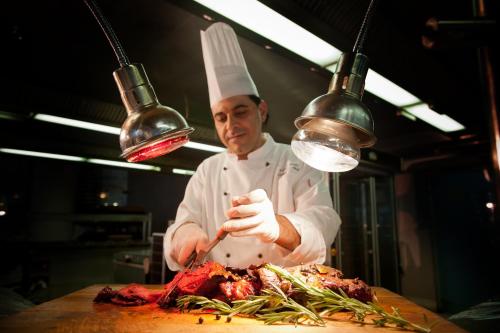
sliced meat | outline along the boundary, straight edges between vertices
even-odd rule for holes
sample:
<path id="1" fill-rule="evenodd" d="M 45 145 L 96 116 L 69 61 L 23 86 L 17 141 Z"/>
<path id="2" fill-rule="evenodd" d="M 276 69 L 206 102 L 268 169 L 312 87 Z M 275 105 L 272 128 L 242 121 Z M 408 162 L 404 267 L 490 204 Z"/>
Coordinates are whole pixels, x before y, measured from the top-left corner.
<path id="1" fill-rule="evenodd" d="M 117 292 L 117 290 L 114 290 L 108 286 L 106 286 L 97 294 L 93 301 L 96 303 L 110 303 L 112 298 L 116 296 Z"/>
<path id="2" fill-rule="evenodd" d="M 163 292 L 149 290 L 137 284 L 132 284 L 119 290 L 115 291 L 108 287 L 102 289 L 93 301 L 98 302 L 109 302 L 122 305 L 139 305 L 156 302 L 163 308 L 174 306 L 177 298 L 184 295 L 195 295 L 218 299 L 227 302 L 246 299 L 253 295 L 259 295 L 262 289 L 273 289 L 277 287 L 299 302 L 304 301 L 304 293 L 297 292 L 289 281 L 280 279 L 277 275 L 263 266 L 251 266 L 246 269 L 227 268 L 218 263 L 208 262 L 196 269 L 179 272 L 170 283 L 166 284 Z M 307 284 L 320 288 L 328 288 L 336 292 L 343 291 L 350 297 L 355 298 L 363 302 L 373 301 L 373 293 L 367 284 L 358 279 L 342 279 L 343 274 L 339 270 L 323 265 L 314 264 L 312 265 L 303 265 L 287 268 L 290 273 L 304 280 Z"/>
<path id="3" fill-rule="evenodd" d="M 342 279 L 342 272 L 334 268 L 327 266 L 316 264 L 312 265 L 302 265 L 286 268 L 291 274 L 304 280 L 308 285 L 320 288 L 327 288 L 337 292 L 341 289 L 350 297 L 355 298 L 363 302 L 373 301 L 373 293 L 367 284 L 358 279 Z M 298 301 L 302 299 L 304 295 L 296 292 L 289 281 L 280 279 L 275 273 L 261 266 L 257 271 L 262 283 L 262 289 L 274 289 L 273 285 L 278 287 L 290 296 Z"/>
<path id="4" fill-rule="evenodd" d="M 374 297 L 373 293 L 370 287 L 363 281 L 357 278 L 353 279 L 343 279 L 349 286 L 348 290 L 346 293 L 349 297 L 354 298 L 366 303 L 373 301 Z"/>
<path id="5" fill-rule="evenodd" d="M 131 306 L 142 305 L 150 303 L 155 303 L 159 298 L 164 291 L 150 290 L 140 285 L 136 284 L 131 284 L 116 291 L 115 291 L 108 287 L 103 288 L 98 294 L 94 300 L 94 302 L 101 303 L 112 303 L 120 305 Z"/>
<path id="6" fill-rule="evenodd" d="M 277 274 L 263 267 L 257 269 L 257 272 L 259 277 L 262 284 L 262 289 L 273 289 L 276 287 L 280 287 L 281 281 Z"/>
<path id="7" fill-rule="evenodd" d="M 209 298 L 214 297 L 220 292 L 219 285 L 222 282 L 230 280 L 233 281 L 240 278 L 239 277 L 225 269 L 221 264 L 213 262 L 207 262 L 196 269 L 191 271 L 188 270 L 179 272 L 170 283 L 165 286 L 165 296 L 174 285 L 175 289 L 170 293 L 169 298 L 161 297 L 158 303 L 161 307 L 167 307 L 175 304 L 175 299 L 180 296 L 187 295 L 193 295 L 204 296 Z"/>
<path id="8" fill-rule="evenodd" d="M 256 294 L 256 288 L 252 282 L 245 279 L 241 279 L 234 282 L 228 281 L 220 283 L 219 286 L 220 290 L 229 301 L 242 300 L 246 299 L 250 296 Z"/>
<path id="9" fill-rule="evenodd" d="M 222 265 L 214 262 L 209 262 L 190 272 L 186 272 L 179 282 L 177 286 L 180 295 L 196 295 L 209 297 L 212 294 L 218 290 L 218 284 L 226 280 L 230 277 L 233 277 L 232 273 L 226 271 Z"/>

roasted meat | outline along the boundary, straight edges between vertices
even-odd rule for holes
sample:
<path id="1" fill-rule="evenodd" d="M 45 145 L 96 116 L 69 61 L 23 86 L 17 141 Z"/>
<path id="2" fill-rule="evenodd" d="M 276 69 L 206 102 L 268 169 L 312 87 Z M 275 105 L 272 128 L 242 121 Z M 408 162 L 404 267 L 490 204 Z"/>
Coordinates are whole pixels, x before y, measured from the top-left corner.
<path id="1" fill-rule="evenodd" d="M 169 297 L 162 297 L 158 300 L 158 304 L 162 307 L 167 307 L 175 304 L 175 299 L 180 296 L 187 295 L 195 295 L 226 300 L 235 300 L 232 298 L 226 296 L 235 294 L 234 295 L 241 298 L 243 294 L 249 296 L 250 291 L 253 295 L 255 291 L 243 282 L 236 284 L 237 291 L 232 292 L 229 285 L 238 282 L 242 279 L 239 275 L 234 273 L 218 263 L 212 262 L 208 262 L 194 270 L 182 271 L 178 273 L 170 283 L 165 286 L 165 294 Z M 226 284 L 225 288 L 221 287 L 221 284 Z M 172 287 L 175 289 L 169 292 Z"/>
<path id="2" fill-rule="evenodd" d="M 237 281 L 226 281 L 219 284 L 219 288 L 225 297 L 224 301 L 225 300 L 233 301 L 236 300 L 243 300 L 248 298 L 249 296 L 258 294 L 258 291 L 260 291 L 261 287 L 260 283 L 252 281 L 248 279 L 241 279 Z"/>
<path id="3" fill-rule="evenodd" d="M 127 286 L 116 291 L 112 290 L 110 287 L 106 287 L 101 290 L 95 298 L 93 302 L 100 303 L 113 303 L 118 305 L 131 306 L 141 305 L 149 303 L 154 303 L 159 299 L 163 292 L 157 290 L 153 291 L 146 288 L 140 285 L 136 284 L 132 284 Z"/>
<path id="4" fill-rule="evenodd" d="M 96 297 L 94 302 L 109 302 L 122 305 L 138 305 L 157 302 L 160 306 L 166 308 L 174 305 L 177 298 L 184 295 L 195 295 L 218 299 L 229 303 L 233 301 L 246 299 L 252 295 L 259 295 L 262 289 L 270 289 L 279 288 L 293 298 L 300 300 L 303 296 L 293 288 L 290 282 L 282 279 L 277 275 L 263 266 L 251 266 L 246 269 L 233 269 L 214 262 L 207 262 L 196 269 L 179 272 L 170 283 L 166 284 L 163 291 L 150 291 L 139 285 L 133 284 L 114 292 L 110 287 L 103 288 Z M 359 279 L 343 279 L 340 271 L 324 265 L 312 264 L 314 265 L 304 265 L 287 268 L 290 273 L 304 280 L 307 284 L 321 288 L 328 288 L 337 292 L 341 289 L 350 297 L 366 302 L 373 300 L 373 294 L 368 285 Z"/>
<path id="5" fill-rule="evenodd" d="M 363 302 L 368 302 L 373 300 L 373 294 L 369 286 L 364 282 L 358 278 L 352 279 L 342 279 L 343 274 L 340 270 L 323 265 L 315 264 L 313 265 L 304 265 L 287 268 L 288 271 L 294 275 L 300 277 L 310 285 L 322 288 L 327 288 L 337 292 L 341 289 L 350 297 L 357 299 Z M 285 286 L 280 285 L 280 288 L 286 292 L 289 287 L 289 282 L 285 280 Z"/>

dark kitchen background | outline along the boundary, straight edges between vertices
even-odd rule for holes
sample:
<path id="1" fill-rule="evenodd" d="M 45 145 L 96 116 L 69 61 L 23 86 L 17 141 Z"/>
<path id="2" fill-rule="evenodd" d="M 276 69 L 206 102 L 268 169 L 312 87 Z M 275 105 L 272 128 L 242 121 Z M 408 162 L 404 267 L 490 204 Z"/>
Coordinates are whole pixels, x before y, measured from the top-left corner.
<path id="1" fill-rule="evenodd" d="M 497 83 L 498 44 L 495 25 L 459 25 L 455 30 L 433 31 L 425 25 L 431 16 L 443 20 L 474 20 L 481 1 L 380 0 L 368 34 L 366 49 L 371 68 L 465 126 L 465 130 L 445 133 L 422 121 L 405 118 L 399 109 L 367 91 L 363 99 L 374 116 L 377 144 L 364 152 L 360 168 L 331 178 L 343 224 L 332 253 L 332 264 L 342 269 L 347 277 L 357 277 L 399 293 L 422 306 L 450 317 L 468 329 L 472 319 L 460 313 L 479 304 L 498 304 L 499 220 L 495 218 L 497 174 L 492 162 L 490 120 L 492 116 L 482 54 L 487 48 Z M 10 154 L 5 150 L 0 153 L 0 174 L 1 286 L 6 299 L 18 297 L 18 308 L 43 302 L 96 283 L 159 283 L 172 272 L 162 271 L 158 251 L 162 233 L 174 216 L 190 176 L 173 174 L 173 167 L 191 170 L 212 153 L 182 147 L 170 154 L 147 162 L 162 171 L 146 171 Z M 119 67 L 111 48 L 83 1 L 38 1 L 21 0 L 4 2 L 0 11 L 0 147 L 120 161 L 119 136 L 33 120 L 34 114 L 41 113 L 119 127 L 127 116 L 111 73 Z M 248 66 L 262 97 L 268 101 L 271 114 L 267 129 L 278 142 L 289 143 L 295 131 L 293 122 L 308 102 L 327 91 L 331 73 L 193 1 L 159 0 L 98 1 L 132 61 L 143 63 L 161 103 L 179 111 L 195 129 L 191 140 L 220 146 L 211 121 L 199 33 L 211 24 L 207 17 L 231 24 L 236 30 Z M 261 2 L 345 52 L 352 48 L 369 0 L 303 1 L 267 0 Z M 497 19 L 498 2 L 484 1 L 488 20 Z M 435 42 L 432 48 L 422 46 L 423 35 Z M 475 321 L 475 330 L 488 325 L 489 320 Z"/>

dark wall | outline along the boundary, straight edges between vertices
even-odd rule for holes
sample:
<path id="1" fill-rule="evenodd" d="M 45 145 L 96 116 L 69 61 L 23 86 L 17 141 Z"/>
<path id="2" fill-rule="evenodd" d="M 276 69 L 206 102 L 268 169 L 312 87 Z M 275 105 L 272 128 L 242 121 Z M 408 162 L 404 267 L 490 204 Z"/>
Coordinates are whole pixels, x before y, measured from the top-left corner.
<path id="1" fill-rule="evenodd" d="M 151 212 L 153 217 L 152 232 L 165 232 L 168 220 L 175 219 L 177 208 L 184 196 L 184 190 L 189 180 L 188 176 L 169 174 L 149 173 L 130 171 L 128 181 L 128 204 L 131 206 L 139 206 L 144 207 L 145 211 Z"/>
<path id="2" fill-rule="evenodd" d="M 152 231 L 162 232 L 166 231 L 166 221 L 175 217 L 177 207 L 182 199 L 189 177 L 149 171 L 140 171 L 65 161 L 0 154 L 0 201 L 7 214 L 0 216 L 0 259 L 2 266 L 0 277 L 0 287 L 11 288 L 36 303 L 52 299 L 92 284 L 114 282 L 114 271 L 113 256 L 120 251 L 149 250 L 149 244 L 142 242 L 142 234 L 139 229 L 139 237 L 121 241 L 106 236 L 120 231 L 124 226 L 115 227 L 113 222 L 109 233 L 98 231 L 108 227 L 103 225 L 95 226 L 91 223 L 76 227 L 73 217 L 82 214 L 109 213 L 115 214 L 142 213 L 152 213 L 153 222 Z M 100 193 L 107 193 L 104 199 Z"/>
<path id="3" fill-rule="evenodd" d="M 423 228 L 430 228 L 436 267 L 436 275 L 438 299 L 438 306 L 442 312 L 455 313 L 481 302 L 500 296 L 500 288 L 498 284 L 498 276 L 499 270 L 497 256 L 499 248 L 499 228 L 494 222 L 492 209 L 487 208 L 486 204 L 494 201 L 492 197 L 493 185 L 487 181 L 482 168 L 468 168 L 416 173 L 416 194 L 418 218 Z"/>
<path id="4" fill-rule="evenodd" d="M 57 215 L 68 214 L 104 212 L 151 212 L 153 219 L 152 231 L 157 232 L 165 232 L 167 220 L 175 218 L 177 207 L 182 200 L 189 177 L 175 174 L 133 170 L 54 160 L 0 154 L 0 200 L 7 205 L 7 215 L 0 217 L 0 222 L 3 230 L 2 235 L 4 239 L 20 239 L 28 241 L 68 241 L 72 237 L 68 221 L 61 220 Z M 98 197 L 101 192 L 106 192 L 105 200 Z M 113 207 L 112 203 L 117 203 L 118 207 Z"/>
<path id="5" fill-rule="evenodd" d="M 431 240 L 432 228 L 432 223 L 424 219 L 428 218 L 417 210 L 416 191 L 416 183 L 414 175 L 410 173 L 399 173 L 394 178 L 395 187 L 396 213 L 398 237 L 401 290 L 402 295 L 418 304 L 437 312 L 437 300 L 435 269 L 435 258 Z"/>

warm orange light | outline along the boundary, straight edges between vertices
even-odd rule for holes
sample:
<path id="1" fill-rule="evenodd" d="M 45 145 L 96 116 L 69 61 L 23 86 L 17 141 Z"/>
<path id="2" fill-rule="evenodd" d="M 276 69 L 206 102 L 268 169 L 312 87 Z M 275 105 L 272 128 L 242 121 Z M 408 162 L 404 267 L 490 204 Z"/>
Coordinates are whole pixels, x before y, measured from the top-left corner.
<path id="1" fill-rule="evenodd" d="M 168 153 L 176 149 L 181 147 L 189 141 L 188 136 L 183 136 L 174 138 L 163 141 L 150 146 L 147 146 L 133 153 L 127 157 L 127 162 L 137 162 L 148 159 L 160 156 Z"/>

